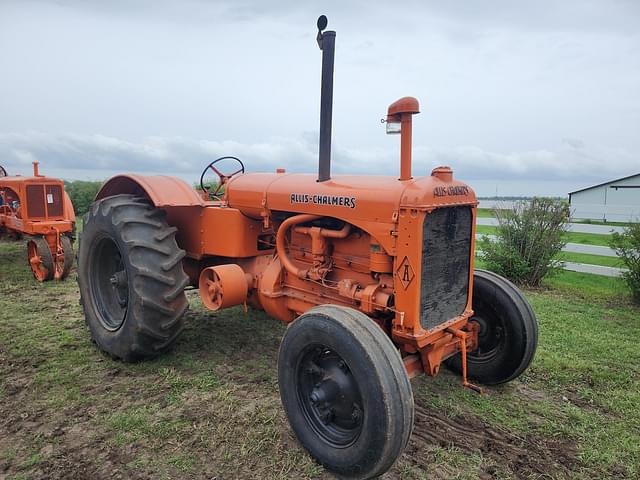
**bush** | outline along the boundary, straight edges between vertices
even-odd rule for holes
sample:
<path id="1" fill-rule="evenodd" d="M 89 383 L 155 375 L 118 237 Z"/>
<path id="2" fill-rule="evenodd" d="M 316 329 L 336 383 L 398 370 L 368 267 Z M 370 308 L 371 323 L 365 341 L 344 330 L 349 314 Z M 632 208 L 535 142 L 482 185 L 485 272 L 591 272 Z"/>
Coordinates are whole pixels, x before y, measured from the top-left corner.
<path id="1" fill-rule="evenodd" d="M 616 253 L 622 260 L 629 271 L 623 273 L 623 277 L 631 290 L 635 302 L 640 304 L 640 224 L 636 223 L 629 226 L 624 229 L 623 233 L 613 232 L 610 242 L 611 248 L 615 249 Z"/>
<path id="2" fill-rule="evenodd" d="M 480 257 L 486 262 L 489 269 L 512 280 L 516 283 L 537 286 L 545 276 L 561 268 L 563 264 L 555 258 L 566 244 L 565 233 L 568 227 L 569 207 L 566 202 L 548 198 L 535 198 L 530 201 L 521 201 L 516 203 L 513 208 L 504 210 L 495 210 L 498 223 L 496 235 L 494 239 L 485 236 L 479 241 Z"/>
<path id="3" fill-rule="evenodd" d="M 77 217 L 82 217 L 88 210 L 103 182 L 95 181 L 65 181 L 65 190 L 69 196 L 73 204 L 75 213 Z"/>

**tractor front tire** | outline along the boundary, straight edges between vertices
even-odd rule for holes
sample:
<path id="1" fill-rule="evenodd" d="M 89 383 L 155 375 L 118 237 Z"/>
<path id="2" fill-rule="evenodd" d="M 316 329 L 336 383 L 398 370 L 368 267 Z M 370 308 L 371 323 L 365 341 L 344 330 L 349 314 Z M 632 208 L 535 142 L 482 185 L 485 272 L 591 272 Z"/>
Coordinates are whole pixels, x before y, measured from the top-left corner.
<path id="1" fill-rule="evenodd" d="M 47 281 L 53 279 L 55 272 L 53 258 L 48 242 L 43 236 L 33 236 L 27 243 L 27 258 L 33 274 L 36 279 L 41 282 Z"/>
<path id="2" fill-rule="evenodd" d="M 520 376 L 528 367 L 533 359 L 537 345 L 538 335 L 538 327 L 535 315 L 530 305 L 520 290 L 508 280 L 492 272 L 481 270 L 475 270 L 473 284 L 473 306 L 474 314 L 470 321 L 479 324 L 478 347 L 475 351 L 468 352 L 467 359 L 468 376 L 484 384 L 491 385 L 506 383 Z M 457 354 L 446 361 L 447 367 L 458 373 L 462 372 L 461 355 Z"/>
<path id="3" fill-rule="evenodd" d="M 60 271 L 60 279 L 63 280 L 67 278 L 70 273 L 73 266 L 74 256 L 73 246 L 72 239 L 67 235 L 60 235 L 60 241 L 62 248 L 62 257 L 58 259 L 57 265 L 55 266 L 56 270 Z"/>
<path id="4" fill-rule="evenodd" d="M 341 477 L 356 478 L 371 478 L 381 475 L 390 468 L 405 449 L 413 428 L 414 408 L 411 386 L 399 353 L 389 338 L 377 324 L 361 312 L 348 308 L 329 305 L 323 305 L 311 309 L 296 319 L 287 329 L 279 349 L 278 376 L 281 399 L 291 426 L 299 441 L 318 462 Z"/>
<path id="5" fill-rule="evenodd" d="M 93 339 L 99 347 L 114 357 L 129 362 L 152 358 L 167 350 L 173 345 L 183 329 L 182 319 L 188 307 L 184 289 L 190 281 L 181 266 L 185 252 L 178 247 L 175 238 L 176 228 L 167 224 L 164 211 L 151 205 L 144 199 L 130 195 L 116 195 L 95 202 L 85 217 L 83 232 L 80 236 L 78 256 L 78 281 L 85 318 Z"/>

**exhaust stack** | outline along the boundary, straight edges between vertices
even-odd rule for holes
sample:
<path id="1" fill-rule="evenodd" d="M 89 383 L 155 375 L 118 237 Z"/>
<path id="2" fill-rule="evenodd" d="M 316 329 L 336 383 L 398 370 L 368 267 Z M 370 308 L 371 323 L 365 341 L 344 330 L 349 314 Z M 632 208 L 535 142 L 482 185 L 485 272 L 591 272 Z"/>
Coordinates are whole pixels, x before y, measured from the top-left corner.
<path id="1" fill-rule="evenodd" d="M 322 15 L 318 18 L 317 25 L 318 29 L 317 42 L 319 47 L 322 51 L 321 97 L 319 141 L 319 155 L 318 182 L 326 181 L 330 179 L 331 162 L 331 142 L 332 120 L 333 84 L 335 42 L 336 31 L 330 31 L 323 32 L 327 25 L 327 17 Z"/>

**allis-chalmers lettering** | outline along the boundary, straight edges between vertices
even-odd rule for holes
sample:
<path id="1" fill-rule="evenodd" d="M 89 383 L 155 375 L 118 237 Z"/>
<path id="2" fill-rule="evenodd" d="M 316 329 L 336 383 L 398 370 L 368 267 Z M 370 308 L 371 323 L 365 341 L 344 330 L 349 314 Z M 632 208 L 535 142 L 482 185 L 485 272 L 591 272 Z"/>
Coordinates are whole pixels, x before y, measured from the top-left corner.
<path id="1" fill-rule="evenodd" d="M 356 198 L 354 197 L 330 195 L 316 195 L 296 193 L 292 193 L 290 196 L 290 204 L 308 204 L 323 205 L 338 206 L 350 208 L 356 208 Z"/>
<path id="2" fill-rule="evenodd" d="M 443 196 L 457 196 L 468 195 L 469 189 L 467 186 L 452 186 L 446 187 L 440 186 L 442 187 L 435 187 L 433 193 L 434 191 L 434 196 L 440 197 Z"/>

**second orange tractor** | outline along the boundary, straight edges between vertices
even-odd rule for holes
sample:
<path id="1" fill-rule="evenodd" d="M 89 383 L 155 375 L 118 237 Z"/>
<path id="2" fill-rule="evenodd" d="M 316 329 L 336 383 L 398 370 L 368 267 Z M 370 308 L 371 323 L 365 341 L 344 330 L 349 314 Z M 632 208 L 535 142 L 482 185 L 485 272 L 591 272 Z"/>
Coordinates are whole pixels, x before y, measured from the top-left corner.
<path id="1" fill-rule="evenodd" d="M 0 166 L 0 232 L 17 239 L 27 236 L 27 259 L 34 276 L 38 281 L 63 280 L 69 275 L 74 261 L 72 238 L 75 222 L 75 215 L 72 203 L 64 188 L 64 181 L 40 175 L 38 162 L 33 162 L 33 176 L 8 176 L 4 168 Z"/>

